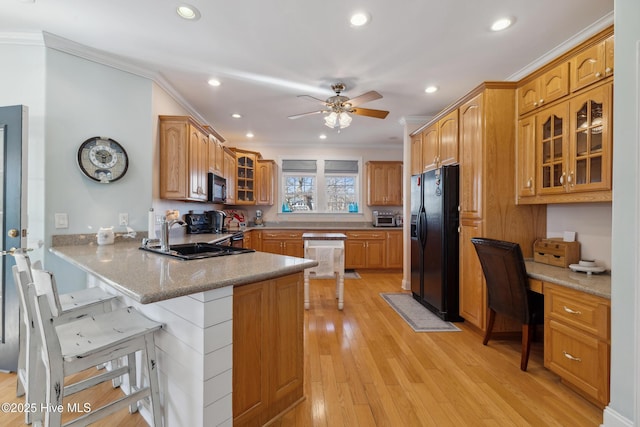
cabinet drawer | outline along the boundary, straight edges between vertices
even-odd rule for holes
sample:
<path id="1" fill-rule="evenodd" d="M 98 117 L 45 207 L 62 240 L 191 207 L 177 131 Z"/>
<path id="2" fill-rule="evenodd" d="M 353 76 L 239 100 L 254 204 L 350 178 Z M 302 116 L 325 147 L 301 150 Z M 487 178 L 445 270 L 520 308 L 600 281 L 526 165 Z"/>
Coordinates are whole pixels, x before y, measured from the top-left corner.
<path id="1" fill-rule="evenodd" d="M 600 339 L 609 340 L 610 334 L 610 302 L 602 298 L 565 288 L 560 287 L 545 283 L 545 317 L 555 319 L 594 335 Z"/>
<path id="2" fill-rule="evenodd" d="M 294 231 L 279 231 L 269 232 L 263 231 L 262 236 L 263 240 L 275 239 L 279 240 L 292 239 L 301 239 L 303 233 Z"/>
<path id="3" fill-rule="evenodd" d="M 357 232 L 347 231 L 345 234 L 347 235 L 347 239 L 358 239 L 371 240 L 386 239 L 386 232 L 368 232 L 370 231 L 362 232 Z"/>
<path id="4" fill-rule="evenodd" d="M 608 403 L 609 375 L 609 346 L 603 341 L 554 320 L 548 320 L 548 326 L 545 330 L 545 367 L 558 374 L 566 381 L 603 405 Z"/>

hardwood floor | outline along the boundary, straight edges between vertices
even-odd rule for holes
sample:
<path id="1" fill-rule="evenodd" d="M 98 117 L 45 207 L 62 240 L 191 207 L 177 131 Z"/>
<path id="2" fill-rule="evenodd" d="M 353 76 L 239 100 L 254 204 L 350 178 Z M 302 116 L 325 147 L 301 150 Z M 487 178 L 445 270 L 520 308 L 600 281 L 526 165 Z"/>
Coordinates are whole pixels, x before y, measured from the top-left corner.
<path id="1" fill-rule="evenodd" d="M 305 313 L 305 400 L 271 425 L 279 427 L 330 426 L 480 426 L 598 426 L 602 421 L 602 411 L 560 383 L 558 377 L 543 367 L 542 339 L 534 343 L 527 372 L 520 371 L 520 340 L 491 340 L 488 346 L 483 346 L 481 336 L 461 323 L 457 323 L 462 332 L 415 333 L 379 295 L 380 292 L 400 292 L 401 274 L 359 272 L 362 279 L 345 279 L 345 308 L 339 312 L 334 296 L 335 282 L 331 280 L 311 280 L 311 309 Z M 105 384 L 96 390 L 75 396 L 73 400 L 80 403 L 102 401 L 112 398 L 121 392 Z M 0 374 L 0 402 L 24 402 L 15 396 L 15 374 Z M 142 417 L 123 410 L 98 425 L 144 426 Z M 23 415 L 0 413 L 0 425 L 21 425 Z"/>

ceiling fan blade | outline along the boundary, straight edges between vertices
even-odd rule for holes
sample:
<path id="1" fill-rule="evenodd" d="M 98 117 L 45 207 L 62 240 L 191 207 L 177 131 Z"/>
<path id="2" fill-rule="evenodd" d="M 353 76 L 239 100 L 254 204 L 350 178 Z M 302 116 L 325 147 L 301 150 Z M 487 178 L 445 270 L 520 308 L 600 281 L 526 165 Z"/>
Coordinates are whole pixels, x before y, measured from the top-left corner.
<path id="1" fill-rule="evenodd" d="M 318 102 L 324 105 L 327 105 L 327 102 L 324 100 L 319 99 L 309 95 L 298 95 L 298 98 L 302 98 L 313 102 Z"/>
<path id="2" fill-rule="evenodd" d="M 288 116 L 289 119 L 295 119 L 306 116 L 317 114 L 325 112 L 324 110 L 320 110 L 316 111 L 310 112 L 294 115 Z"/>
<path id="3" fill-rule="evenodd" d="M 387 111 L 362 108 L 353 108 L 353 109 L 349 111 L 354 114 L 366 116 L 375 118 L 384 119 L 390 113 Z"/>
<path id="4" fill-rule="evenodd" d="M 370 91 L 351 99 L 347 102 L 354 107 L 361 104 L 382 98 L 382 95 L 375 91 Z"/>

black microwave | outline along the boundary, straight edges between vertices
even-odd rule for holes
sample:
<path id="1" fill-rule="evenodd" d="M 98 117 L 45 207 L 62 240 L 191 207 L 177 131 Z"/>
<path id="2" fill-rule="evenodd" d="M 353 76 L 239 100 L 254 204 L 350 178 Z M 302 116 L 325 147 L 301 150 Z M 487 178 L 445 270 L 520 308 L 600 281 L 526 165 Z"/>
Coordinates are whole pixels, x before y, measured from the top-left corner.
<path id="1" fill-rule="evenodd" d="M 225 203 L 226 199 L 226 179 L 220 176 L 216 175 L 212 173 L 208 173 L 208 201 L 215 203 Z"/>

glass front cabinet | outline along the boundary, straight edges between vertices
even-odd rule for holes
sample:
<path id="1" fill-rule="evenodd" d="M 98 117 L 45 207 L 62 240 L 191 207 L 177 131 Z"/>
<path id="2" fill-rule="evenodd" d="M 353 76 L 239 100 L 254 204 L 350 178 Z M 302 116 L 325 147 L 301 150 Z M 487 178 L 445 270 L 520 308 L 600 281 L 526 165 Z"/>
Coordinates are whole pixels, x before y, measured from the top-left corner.
<path id="1" fill-rule="evenodd" d="M 612 174 L 611 170 L 612 142 L 610 134 L 611 104 L 612 84 L 605 84 L 572 98 L 569 103 L 563 103 L 541 111 L 536 116 L 536 155 L 538 160 L 537 179 L 537 194 L 541 195 L 560 194 L 606 190 L 611 190 Z"/>

